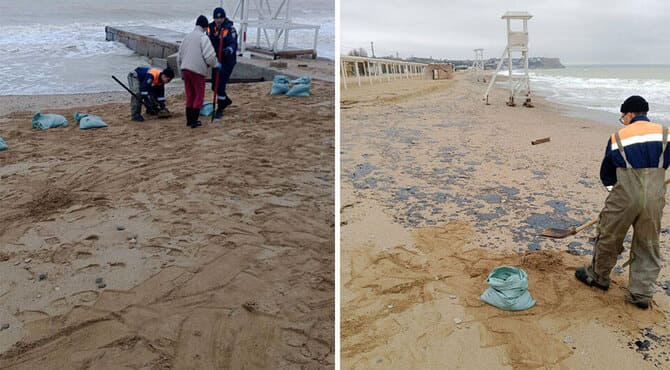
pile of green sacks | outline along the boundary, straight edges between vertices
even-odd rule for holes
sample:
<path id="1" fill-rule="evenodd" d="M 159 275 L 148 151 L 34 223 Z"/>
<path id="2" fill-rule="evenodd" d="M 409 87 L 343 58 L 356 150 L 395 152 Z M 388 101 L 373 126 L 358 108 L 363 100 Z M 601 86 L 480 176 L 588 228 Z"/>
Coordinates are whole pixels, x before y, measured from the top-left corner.
<path id="1" fill-rule="evenodd" d="M 307 76 L 304 76 L 292 81 L 290 81 L 288 77 L 283 75 L 276 75 L 273 79 L 273 83 L 270 95 L 280 95 L 284 94 L 288 96 L 294 96 L 301 97 L 310 96 L 311 81 L 311 77 Z"/>
<path id="2" fill-rule="evenodd" d="M 42 114 L 41 112 L 37 112 L 33 117 L 32 122 L 32 127 L 44 130 L 59 127 L 64 127 L 68 125 L 68 121 L 64 116 L 56 114 Z M 109 127 L 107 123 L 103 121 L 101 117 L 85 113 L 75 112 L 74 114 L 74 118 L 79 124 L 79 128 L 83 130 L 97 128 Z"/>
<path id="3" fill-rule="evenodd" d="M 480 299 L 485 302 L 501 309 L 511 311 L 518 311 L 527 309 L 535 305 L 536 301 L 533 299 L 528 291 L 528 278 L 526 272 L 519 268 L 507 266 L 501 266 L 494 269 L 489 275 L 486 281 L 490 287 L 481 295 Z"/>

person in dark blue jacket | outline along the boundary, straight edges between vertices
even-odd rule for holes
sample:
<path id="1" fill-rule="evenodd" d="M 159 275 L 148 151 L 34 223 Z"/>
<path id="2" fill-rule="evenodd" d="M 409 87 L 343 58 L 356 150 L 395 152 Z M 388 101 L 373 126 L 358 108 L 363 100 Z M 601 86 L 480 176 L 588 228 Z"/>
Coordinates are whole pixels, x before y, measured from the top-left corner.
<path id="1" fill-rule="evenodd" d="M 156 68 L 144 67 L 138 67 L 128 75 L 128 81 L 130 90 L 141 97 L 147 108 L 147 113 L 152 114 L 157 114 L 160 112 L 167 112 L 164 85 L 170 82 L 175 76 L 174 71 L 168 67 L 162 71 Z M 144 121 L 141 111 L 142 103 L 133 96 L 131 99 L 131 115 L 133 121 Z"/>
<path id="2" fill-rule="evenodd" d="M 218 7 L 214 9 L 213 15 L 214 21 L 210 23 L 207 32 L 217 55 L 218 60 L 222 67 L 220 71 L 215 69 L 212 70 L 212 89 L 216 95 L 217 99 L 217 107 L 214 116 L 217 119 L 222 117 L 224 109 L 232 103 L 226 92 L 226 86 L 236 63 L 236 56 L 238 45 L 237 41 L 238 35 L 233 25 L 233 22 L 226 17 L 225 9 Z M 216 92 L 214 90 L 216 84 Z"/>
<path id="3" fill-rule="evenodd" d="M 610 287 L 610 274 L 624 248 L 623 244 L 629 228 L 633 226 L 633 236 L 631 244 L 629 260 L 622 267 L 630 266 L 628 289 L 625 295 L 625 300 L 645 310 L 650 307 L 661 265 L 661 258 L 659 242 L 662 218 L 666 192 L 665 173 L 670 164 L 670 153 L 667 149 L 668 143 L 668 128 L 650 121 L 647 116 L 650 107 L 644 98 L 634 95 L 625 100 L 621 106 L 621 114 L 620 122 L 625 126 L 610 136 L 600 171 L 601 182 L 610 190 L 598 220 L 597 235 L 591 264 L 577 269 L 575 275 L 577 279 L 590 286 L 605 290 Z"/>

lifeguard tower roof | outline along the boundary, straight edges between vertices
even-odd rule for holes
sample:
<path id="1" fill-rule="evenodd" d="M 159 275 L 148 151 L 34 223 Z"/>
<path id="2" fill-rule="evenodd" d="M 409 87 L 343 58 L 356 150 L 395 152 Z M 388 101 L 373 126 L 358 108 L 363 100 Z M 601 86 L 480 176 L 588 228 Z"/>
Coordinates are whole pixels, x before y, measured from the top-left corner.
<path id="1" fill-rule="evenodd" d="M 501 19 L 528 19 L 532 18 L 532 14 L 531 16 L 528 12 L 522 11 L 507 11 L 502 17 L 501 15 Z"/>

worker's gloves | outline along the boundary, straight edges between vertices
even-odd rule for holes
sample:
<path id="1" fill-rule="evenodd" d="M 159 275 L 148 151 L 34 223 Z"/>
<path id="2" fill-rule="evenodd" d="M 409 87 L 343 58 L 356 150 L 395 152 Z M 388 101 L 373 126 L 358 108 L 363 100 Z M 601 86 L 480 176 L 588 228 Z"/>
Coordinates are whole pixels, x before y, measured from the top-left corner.
<path id="1" fill-rule="evenodd" d="M 154 103 L 153 102 L 150 98 L 149 96 L 143 96 L 142 98 L 144 103 L 148 110 L 149 109 L 154 107 Z"/>
<path id="2" fill-rule="evenodd" d="M 607 192 L 611 192 L 613 190 L 613 186 L 606 186 L 606 189 L 609 191 Z"/>
<path id="3" fill-rule="evenodd" d="M 221 69 L 222 71 L 222 65 L 220 62 L 214 67 L 220 71 Z"/>

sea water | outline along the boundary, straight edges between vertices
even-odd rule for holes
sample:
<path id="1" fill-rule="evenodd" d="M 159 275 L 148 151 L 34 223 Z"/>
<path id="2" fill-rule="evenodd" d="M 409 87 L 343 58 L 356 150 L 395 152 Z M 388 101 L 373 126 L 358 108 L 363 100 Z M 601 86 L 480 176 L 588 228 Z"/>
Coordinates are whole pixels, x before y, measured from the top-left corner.
<path id="1" fill-rule="evenodd" d="M 563 69 L 531 70 L 530 75 L 531 90 L 536 94 L 546 97 L 548 100 L 583 110 L 603 113 L 600 117 L 605 117 L 614 124 L 619 125 L 617 120 L 620 115 L 619 110 L 622 102 L 631 95 L 639 95 L 645 98 L 649 103 L 650 108 L 649 117 L 652 121 L 670 126 L 670 65 L 570 65 Z"/>
<path id="2" fill-rule="evenodd" d="M 122 44 L 105 40 L 105 25 L 122 26 L 143 25 L 170 29 L 186 33 L 192 30 L 198 15 L 203 14 L 211 20 L 213 9 L 222 4 L 230 16 L 233 12 L 236 1 L 174 0 L 144 0 L 140 1 L 122 0 L 34 0 L 28 1 L 0 0 L 0 95 L 17 95 L 83 93 L 123 90 L 110 77 L 115 75 L 123 81 L 128 72 L 141 65 L 149 65 L 149 59 L 139 56 Z M 334 0 L 294 0 L 290 3 L 293 22 L 320 25 L 317 53 L 320 57 L 334 59 Z M 297 31 L 291 33 L 290 40 L 291 44 L 311 47 L 314 33 Z M 273 0 L 269 4 L 276 5 L 279 1 Z"/>

